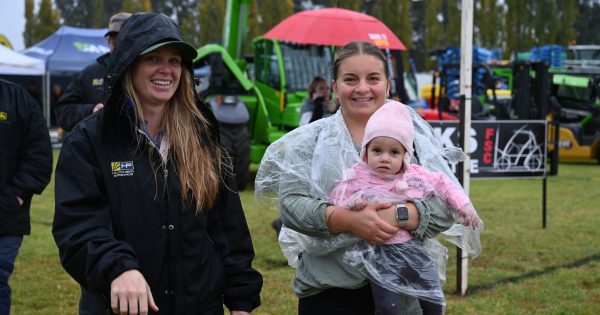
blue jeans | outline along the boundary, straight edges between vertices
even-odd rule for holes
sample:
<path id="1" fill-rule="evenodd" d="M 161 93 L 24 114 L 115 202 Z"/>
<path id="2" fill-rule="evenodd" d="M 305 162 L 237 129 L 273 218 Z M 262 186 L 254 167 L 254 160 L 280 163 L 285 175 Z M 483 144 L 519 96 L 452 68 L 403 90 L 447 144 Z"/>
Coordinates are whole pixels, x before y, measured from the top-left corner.
<path id="1" fill-rule="evenodd" d="M 0 236 L 0 315 L 7 315 L 10 313 L 11 291 L 8 282 L 9 278 L 13 271 L 14 267 L 14 263 L 23 239 L 23 236 Z"/>

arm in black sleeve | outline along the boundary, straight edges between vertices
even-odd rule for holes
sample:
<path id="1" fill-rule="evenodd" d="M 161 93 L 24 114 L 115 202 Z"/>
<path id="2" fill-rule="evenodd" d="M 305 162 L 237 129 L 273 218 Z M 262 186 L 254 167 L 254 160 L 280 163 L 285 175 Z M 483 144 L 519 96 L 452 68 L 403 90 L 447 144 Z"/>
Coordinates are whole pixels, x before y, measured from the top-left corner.
<path id="1" fill-rule="evenodd" d="M 95 104 L 90 103 L 91 100 L 85 100 L 85 89 L 84 84 L 90 83 L 85 81 L 87 76 L 85 74 L 86 68 L 75 75 L 65 91 L 58 100 L 56 104 L 55 111 L 56 117 L 59 124 L 65 131 L 71 131 L 77 123 L 78 123 L 86 117 L 92 114 Z"/>
<path id="2" fill-rule="evenodd" d="M 40 108 L 37 103 L 30 95 L 23 91 L 16 102 L 19 122 L 20 133 L 24 140 L 19 144 L 18 163 L 15 173 L 12 179 L 13 189 L 17 196 L 29 198 L 34 194 L 40 194 L 50 181 L 52 170 L 53 156 L 48 129 Z"/>
<path id="3" fill-rule="evenodd" d="M 134 251 L 128 243 L 115 239 L 112 227 L 109 205 L 97 161 L 89 144 L 88 135 L 84 135 L 82 129 L 78 129 L 69 136 L 63 145 L 57 165 L 55 176 L 55 213 L 52 232 L 58 248 L 61 262 L 65 270 L 79 283 L 91 292 L 105 293 L 109 292 L 112 280 L 125 271 L 140 268 Z"/>
<path id="4" fill-rule="evenodd" d="M 214 207 L 210 212 L 211 220 L 219 223 L 209 225 L 209 234 L 212 240 L 216 243 L 223 258 L 227 280 L 224 293 L 224 302 L 228 309 L 250 312 L 260 305 L 260 293 L 263 281 L 260 273 L 252 267 L 252 261 L 255 256 L 251 237 L 238 193 L 230 188 L 236 187 L 233 176 L 226 175 L 226 185 L 221 185 L 219 196 Z"/>

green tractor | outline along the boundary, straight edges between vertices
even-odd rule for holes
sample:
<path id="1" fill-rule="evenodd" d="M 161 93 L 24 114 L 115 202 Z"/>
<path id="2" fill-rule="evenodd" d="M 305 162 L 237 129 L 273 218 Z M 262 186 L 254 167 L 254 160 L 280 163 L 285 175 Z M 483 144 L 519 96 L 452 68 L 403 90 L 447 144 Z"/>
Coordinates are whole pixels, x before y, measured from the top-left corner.
<path id="1" fill-rule="evenodd" d="M 595 159 L 600 163 L 600 72 L 582 72 L 578 70 L 567 70 L 560 73 L 554 73 L 552 79 L 551 98 L 556 108 L 551 117 L 555 121 L 560 122 L 559 135 L 559 160 L 564 161 L 581 161 Z"/>
<path id="2" fill-rule="evenodd" d="M 333 53 L 330 47 L 310 45 L 298 45 L 267 39 L 257 38 L 253 43 L 254 53 L 253 57 L 254 63 L 251 68 L 241 54 L 246 37 L 249 0 L 228 0 L 227 5 L 224 32 L 224 46 L 213 44 L 206 45 L 198 49 L 198 56 L 194 62 L 198 84 L 197 90 L 199 95 L 212 109 L 220 125 L 220 134 L 223 145 L 233 160 L 234 168 L 238 181 L 238 189 L 243 189 L 249 181 L 249 163 L 259 163 L 268 145 L 299 125 L 300 109 L 303 99 L 308 96 L 306 90 L 314 76 L 322 76 L 329 80 Z"/>
<path id="3" fill-rule="evenodd" d="M 282 136 L 284 132 L 271 124 L 262 94 L 253 81 L 249 79 L 235 61 L 223 47 L 215 44 L 209 44 L 198 49 L 198 55 L 194 62 L 197 85 L 196 89 L 200 98 L 210 106 L 218 121 L 221 141 L 232 160 L 239 190 L 243 190 L 250 180 L 249 171 L 250 163 L 258 163 L 268 144 Z"/>
<path id="4" fill-rule="evenodd" d="M 221 141 L 232 160 L 239 190 L 243 190 L 250 181 L 250 163 L 259 163 L 268 145 L 279 138 L 294 126 L 293 119 L 288 119 L 290 125 L 286 127 L 282 126 L 279 112 L 267 107 L 267 104 L 280 103 L 280 96 L 267 93 L 270 98 L 277 97 L 277 101 L 265 100 L 262 91 L 257 87 L 261 84 L 251 80 L 246 62 L 242 55 L 242 49 L 247 35 L 247 22 L 250 0 L 228 0 L 223 35 L 223 46 L 215 44 L 206 45 L 198 49 L 198 56 L 194 61 L 195 75 L 197 83 L 196 89 L 200 98 L 210 106 L 219 122 L 219 129 Z"/>
<path id="5" fill-rule="evenodd" d="M 259 164 L 268 145 L 299 125 L 301 104 L 307 96 L 307 88 L 314 77 L 321 76 L 330 82 L 334 50 L 333 46 L 298 44 L 260 37 L 253 39 L 253 54 L 251 64 L 244 57 L 241 51 L 247 36 L 247 19 L 251 0 L 228 0 L 223 35 L 224 45 L 209 44 L 198 49 L 198 56 L 194 62 L 198 84 L 197 91 L 202 100 L 210 105 L 220 125 L 220 134 L 222 143 L 232 158 L 238 182 L 238 189 L 243 189 L 249 181 L 249 163 Z M 404 87 L 403 77 L 399 77 L 397 86 Z"/>
<path id="6" fill-rule="evenodd" d="M 254 63 L 255 80 L 250 80 L 246 73 L 223 46 L 212 44 L 206 45 L 198 49 L 198 56 L 193 63 L 196 70 L 197 91 L 201 99 L 210 105 L 220 125 L 220 134 L 223 145 L 232 158 L 236 175 L 238 179 L 238 189 L 243 189 L 249 181 L 249 163 L 259 164 L 268 145 L 299 125 L 301 103 L 307 96 L 306 89 L 314 77 L 318 75 L 325 77 L 329 82 L 332 59 L 331 47 L 308 45 L 296 45 L 289 43 L 282 43 L 276 40 L 258 39 L 254 43 L 255 48 Z"/>
<path id="7" fill-rule="evenodd" d="M 564 66 L 550 69 L 552 80 L 550 86 L 550 97 L 553 109 L 548 118 L 556 122 L 559 127 L 558 133 L 559 159 L 563 161 L 578 161 L 595 160 L 600 164 L 600 45 L 572 45 L 567 47 L 567 58 L 564 62 Z"/>

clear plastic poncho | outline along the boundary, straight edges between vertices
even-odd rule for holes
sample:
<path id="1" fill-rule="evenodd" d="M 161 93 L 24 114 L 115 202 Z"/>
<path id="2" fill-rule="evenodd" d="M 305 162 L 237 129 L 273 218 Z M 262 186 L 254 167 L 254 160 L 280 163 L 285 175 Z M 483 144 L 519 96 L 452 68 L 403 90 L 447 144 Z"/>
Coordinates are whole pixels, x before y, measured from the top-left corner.
<path id="1" fill-rule="evenodd" d="M 293 187 L 300 187 L 304 193 L 307 188 L 309 195 L 318 200 L 328 200 L 328 195 L 337 182 L 343 179 L 344 172 L 360 160 L 359 151 L 346 127 L 342 113 L 338 111 L 335 115 L 296 129 L 270 145 L 263 158 L 255 180 L 255 196 L 260 203 L 272 208 L 279 209 L 282 192 L 293 190 Z M 386 273 L 376 272 L 381 268 L 374 263 L 388 260 L 392 262 L 398 259 L 408 260 L 411 266 L 418 266 L 419 261 L 411 258 L 410 251 L 424 251 L 434 264 L 437 277 L 433 282 L 439 281 L 436 288 L 441 288 L 444 281 L 448 250 L 435 239 L 416 240 L 410 243 L 406 255 L 400 253 L 400 257 L 377 257 L 382 253 L 378 249 L 379 245 L 372 245 L 349 233 L 332 234 L 326 237 L 309 236 L 283 226 L 279 238 L 279 243 L 283 253 L 292 267 L 297 267 L 302 255 L 326 255 L 340 248 L 345 248 L 344 261 L 357 268 L 373 281 L 392 291 L 411 295 L 444 305 L 442 290 L 431 290 L 432 286 L 413 283 L 409 280 L 397 282 L 399 276 L 396 272 Z M 450 148 L 444 149 L 438 139 L 434 136 L 432 128 L 413 110 L 409 108 L 415 129 L 414 152 L 412 163 L 418 163 L 427 170 L 445 173 L 456 185 L 460 186 L 449 167 L 448 162 L 457 162 L 464 159 L 464 154 L 460 148 Z M 484 225 L 482 221 L 478 229 L 463 226 L 456 217 L 456 224 L 441 236 L 460 247 L 475 258 L 481 250 L 479 234 Z M 451 216 L 451 210 L 442 206 L 434 209 Z M 441 206 L 444 202 L 435 202 Z"/>

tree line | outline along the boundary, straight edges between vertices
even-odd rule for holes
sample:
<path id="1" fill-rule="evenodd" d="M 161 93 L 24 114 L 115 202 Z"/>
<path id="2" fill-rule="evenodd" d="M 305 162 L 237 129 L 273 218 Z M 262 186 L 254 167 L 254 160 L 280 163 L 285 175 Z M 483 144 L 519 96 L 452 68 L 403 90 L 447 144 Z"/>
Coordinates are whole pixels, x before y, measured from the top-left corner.
<path id="1" fill-rule="evenodd" d="M 509 59 L 512 53 L 526 51 L 536 46 L 554 44 L 565 46 L 573 43 L 584 44 L 600 44 L 600 0 L 474 0 L 474 18 L 473 37 L 474 45 L 502 51 L 503 59 Z M 434 64 L 428 57 L 429 53 L 437 49 L 460 45 L 460 0 L 430 0 L 422 1 L 400 0 L 346 0 L 342 1 L 322 0 L 256 0 L 250 2 L 247 40 L 245 51 L 251 54 L 251 39 L 264 33 L 291 14 L 304 9 L 322 7 L 337 7 L 349 9 L 372 15 L 386 24 L 400 39 L 408 49 L 408 56 L 413 59 L 419 70 L 430 69 Z M 55 32 L 61 25 L 91 28 L 106 28 L 110 15 L 120 11 L 134 12 L 151 11 L 164 13 L 178 21 L 187 40 L 198 47 L 207 43 L 221 43 L 226 1 L 201 0 L 41 0 L 38 4 L 38 9 L 34 10 L 34 0 L 25 0 L 25 30 L 23 34 L 25 45 L 29 47 Z"/>

